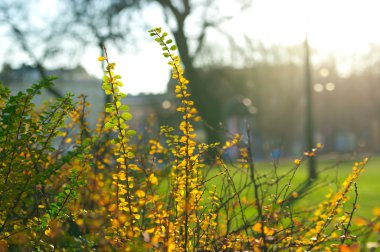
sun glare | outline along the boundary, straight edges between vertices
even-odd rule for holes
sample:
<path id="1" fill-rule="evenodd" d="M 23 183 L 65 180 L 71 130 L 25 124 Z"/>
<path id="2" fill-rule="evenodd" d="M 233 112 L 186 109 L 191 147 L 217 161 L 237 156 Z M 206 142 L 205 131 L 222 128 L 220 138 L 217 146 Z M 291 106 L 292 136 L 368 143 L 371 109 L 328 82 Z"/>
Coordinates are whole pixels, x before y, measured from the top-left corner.
<path id="1" fill-rule="evenodd" d="M 242 16 L 238 17 L 239 25 L 235 26 L 234 33 L 240 33 L 244 32 L 255 39 L 263 41 L 267 43 L 282 44 L 288 45 L 302 42 L 307 34 L 311 46 L 322 53 L 342 53 L 342 54 L 365 51 L 369 42 L 376 42 L 380 41 L 380 35 L 376 32 L 380 17 L 377 12 L 380 8 L 380 2 L 368 0 L 333 0 L 290 0 L 286 1 L 280 0 L 267 0 L 265 1 L 254 1 L 250 11 L 245 12 Z"/>
<path id="2" fill-rule="evenodd" d="M 256 41 L 260 41 L 267 45 L 274 44 L 285 45 L 298 45 L 304 41 L 306 34 L 312 48 L 320 55 L 326 55 L 333 54 L 338 58 L 350 57 L 355 54 L 365 53 L 370 42 L 380 42 L 380 33 L 375 32 L 380 21 L 380 15 L 376 14 L 380 7 L 380 1 L 361 0 L 253 0 L 252 7 L 240 13 L 234 7 L 233 1 L 224 0 L 219 2 L 218 11 L 224 11 L 228 14 L 233 16 L 232 20 L 223 24 L 222 28 L 236 39 L 238 43 L 244 41 L 244 34 Z M 153 93 L 165 91 L 169 74 L 161 56 L 155 50 L 151 43 L 142 41 L 141 48 L 145 48 L 139 54 L 120 57 L 116 59 L 126 83 L 130 83 L 128 87 L 129 92 L 135 94 L 141 92 Z M 146 10 L 145 17 L 152 26 L 161 26 L 164 24 L 156 21 L 162 19 L 156 8 Z M 335 90 L 335 86 L 331 85 L 324 86 L 318 83 L 314 88 L 316 92 Z M 343 73 L 349 71 L 352 63 L 340 62 L 340 69 Z M 209 35 L 209 40 L 215 43 L 221 43 L 222 39 Z M 99 65 L 87 69 L 93 73 L 99 73 Z M 189 35 L 196 31 L 196 27 L 189 25 Z M 321 68 L 321 76 L 325 77 L 330 74 Z M 89 54 L 84 60 L 88 63 L 93 54 Z M 150 73 L 144 73 L 144 69 L 150 69 Z"/>

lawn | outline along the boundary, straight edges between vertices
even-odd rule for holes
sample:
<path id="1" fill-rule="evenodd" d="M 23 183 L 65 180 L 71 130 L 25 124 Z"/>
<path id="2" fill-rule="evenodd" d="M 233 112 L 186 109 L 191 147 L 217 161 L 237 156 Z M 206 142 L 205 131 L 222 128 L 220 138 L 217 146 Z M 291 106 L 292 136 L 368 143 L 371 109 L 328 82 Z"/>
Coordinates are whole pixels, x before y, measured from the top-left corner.
<path id="1" fill-rule="evenodd" d="M 339 188 L 341 184 L 350 173 L 355 162 L 362 161 L 365 156 L 356 156 L 358 157 L 346 156 L 330 155 L 328 156 L 317 156 L 317 162 L 318 170 L 322 172 L 319 175 L 318 180 L 314 183 L 316 187 L 311 194 L 297 201 L 296 206 L 302 207 L 303 206 L 309 207 L 317 204 L 325 199 L 325 195 L 332 191 L 334 192 Z M 356 211 L 356 216 L 367 217 L 373 216 L 373 209 L 380 206 L 380 156 L 369 157 L 369 160 L 357 183 L 358 187 L 358 203 L 359 207 Z M 298 169 L 292 181 L 289 191 L 296 191 L 297 186 L 301 184 L 307 177 L 307 161 L 305 161 Z M 248 172 L 231 166 L 228 166 L 234 181 L 238 188 L 246 179 L 249 179 Z M 278 175 L 285 174 L 294 167 L 294 159 L 280 159 L 277 165 L 277 171 Z M 262 174 L 268 174 L 268 176 L 274 173 L 274 167 L 273 162 L 266 161 L 255 162 L 255 168 Z M 223 188 L 223 183 L 222 179 L 217 177 L 207 182 L 206 186 L 214 184 L 219 188 Z M 167 194 L 167 181 L 164 177 L 160 186 L 160 193 Z M 248 198 L 253 197 L 253 189 L 242 191 L 241 198 Z M 207 177 L 209 178 L 213 177 L 218 173 L 220 168 L 213 168 L 208 172 Z M 280 188 L 289 181 L 291 174 L 281 183 Z M 349 212 L 353 206 L 349 202 L 346 206 Z M 353 190 L 349 195 L 352 199 L 355 197 Z"/>
<path id="2" fill-rule="evenodd" d="M 315 191 L 307 197 L 301 200 L 297 204 L 311 205 L 320 202 L 330 190 L 336 191 L 352 170 L 353 165 L 354 163 L 362 160 L 364 156 L 360 157 L 334 156 L 326 157 L 321 156 L 318 161 L 318 170 L 322 171 L 317 182 L 323 183 L 321 188 Z M 365 167 L 364 171 L 360 176 L 357 182 L 358 188 L 358 203 L 359 207 L 356 211 L 356 216 L 369 217 L 373 215 L 373 209 L 376 207 L 380 207 L 380 185 L 379 181 L 380 177 L 380 159 L 379 155 L 374 157 L 369 157 L 369 161 Z M 300 167 L 294 179 L 294 185 L 303 181 L 307 176 L 307 162 L 305 162 Z M 292 160 L 287 160 L 280 164 L 279 169 L 286 171 L 293 167 Z M 349 194 L 352 200 L 355 196 L 353 191 Z M 347 204 L 348 210 L 351 210 L 352 206 L 351 204 Z"/>

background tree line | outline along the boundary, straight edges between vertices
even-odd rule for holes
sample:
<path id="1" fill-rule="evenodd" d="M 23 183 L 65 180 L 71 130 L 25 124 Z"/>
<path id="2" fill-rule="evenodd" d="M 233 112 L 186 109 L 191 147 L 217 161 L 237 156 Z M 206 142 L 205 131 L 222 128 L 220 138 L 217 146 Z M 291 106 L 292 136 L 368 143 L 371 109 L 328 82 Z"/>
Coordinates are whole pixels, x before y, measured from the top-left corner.
<path id="1" fill-rule="evenodd" d="M 304 112 L 305 100 L 303 92 L 303 51 L 301 47 L 288 48 L 277 46 L 269 47 L 246 37 L 244 43 L 239 43 L 222 28 L 222 24 L 229 21 L 232 17 L 219 11 L 218 1 L 212 0 L 199 1 L 149 0 L 140 1 L 132 0 L 110 0 L 101 2 L 92 0 L 71 0 L 59 2 L 56 15 L 46 15 L 46 19 L 36 21 L 33 15 L 33 8 L 44 8 L 41 1 L 6 1 L 0 3 L 0 20 L 2 27 L 6 28 L 7 34 L 15 43 L 15 50 L 22 50 L 30 63 L 37 67 L 41 77 L 46 76 L 46 67 L 59 58 L 66 66 L 79 61 L 81 53 L 85 48 L 91 46 L 98 49 L 101 54 L 103 45 L 114 46 L 121 51 L 138 46 L 138 40 L 135 36 L 134 29 L 139 28 L 144 29 L 145 20 L 141 20 L 141 11 L 152 6 L 159 7 L 166 23 L 173 35 L 186 72 L 196 105 L 203 118 L 208 142 L 219 141 L 229 113 L 239 113 L 246 108 L 245 114 L 254 125 L 257 142 L 261 147 L 256 151 L 264 155 L 274 149 L 279 149 L 288 154 L 296 153 L 304 148 L 303 136 Z M 327 152 L 339 146 L 339 139 L 349 138 L 350 134 L 354 134 L 356 141 L 355 148 L 359 147 L 365 150 L 379 150 L 379 117 L 377 112 L 380 105 L 377 47 L 373 45 L 371 54 L 362 57 L 367 67 L 345 78 L 340 77 L 333 59 L 325 63 L 314 67 L 313 78 L 314 84 L 321 84 L 324 88 L 323 92 L 314 92 L 317 138 L 325 143 Z M 228 47 L 229 56 L 220 55 L 221 48 L 211 42 L 210 37 L 217 32 Z M 234 4 L 240 13 L 253 3 L 249 0 L 235 0 Z M 57 97 L 62 96 L 58 87 L 49 87 L 50 92 Z M 327 91 L 326 86 L 328 82 L 335 85 L 333 91 Z M 323 77 L 320 73 L 321 69 L 327 69 L 330 75 Z M 189 27 L 196 22 L 197 29 L 191 33 Z M 239 107 L 225 105 L 236 103 L 244 104 Z M 231 59 L 224 60 L 225 56 Z M 247 105 L 243 103 L 244 97 Z"/>

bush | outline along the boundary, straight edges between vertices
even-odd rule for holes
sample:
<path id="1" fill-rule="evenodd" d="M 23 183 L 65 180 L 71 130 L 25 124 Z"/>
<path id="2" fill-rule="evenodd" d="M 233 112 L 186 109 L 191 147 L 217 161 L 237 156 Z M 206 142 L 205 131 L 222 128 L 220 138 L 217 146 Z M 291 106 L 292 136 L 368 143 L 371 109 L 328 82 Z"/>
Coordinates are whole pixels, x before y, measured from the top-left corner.
<path id="1" fill-rule="evenodd" d="M 181 121 L 177 127 L 161 126 L 160 135 L 152 135 L 150 129 L 140 133 L 129 128 L 128 122 L 132 117 L 122 99 L 125 95 L 119 89 L 122 85 L 120 77 L 114 73 L 115 64 L 110 62 L 106 53 L 98 60 L 107 62 L 102 88 L 111 101 L 104 106 L 106 114 L 99 122 L 94 130 L 89 129 L 86 119 L 88 108 L 86 97 L 80 97 L 80 102 L 74 105 L 70 94 L 52 104 L 48 104 L 41 110 L 34 109 L 33 99 L 42 89 L 52 85 L 53 78 L 43 80 L 25 92 L 11 97 L 9 90 L 1 86 L 0 155 L 0 251 L 62 250 L 67 251 L 289 251 L 357 251 L 359 247 L 358 236 L 365 241 L 375 237 L 373 231 L 379 232 L 378 217 L 371 220 L 366 220 L 358 227 L 353 227 L 353 216 L 357 207 L 358 190 L 356 182 L 368 159 L 355 163 L 351 173 L 337 191 L 333 192 L 316 207 L 296 207 L 295 201 L 307 196 L 314 189 L 307 180 L 303 190 L 293 185 L 293 179 L 300 165 L 309 157 L 318 153 L 319 145 L 294 161 L 294 167 L 285 174 L 278 174 L 276 167 L 270 171 L 261 171 L 254 166 L 249 136 L 246 144 L 237 134 L 223 143 L 206 144 L 197 142 L 194 124 L 201 120 L 194 105 L 179 57 L 173 53 L 177 48 L 159 27 L 148 31 L 162 47 L 163 53 L 172 69 L 172 78 L 178 81 L 174 91 L 178 100 L 177 112 Z M 238 148 L 241 157 L 231 164 L 226 165 L 223 155 L 229 148 Z M 350 190 L 354 195 L 350 207 L 346 207 Z M 130 141 L 137 132 L 139 141 Z"/>

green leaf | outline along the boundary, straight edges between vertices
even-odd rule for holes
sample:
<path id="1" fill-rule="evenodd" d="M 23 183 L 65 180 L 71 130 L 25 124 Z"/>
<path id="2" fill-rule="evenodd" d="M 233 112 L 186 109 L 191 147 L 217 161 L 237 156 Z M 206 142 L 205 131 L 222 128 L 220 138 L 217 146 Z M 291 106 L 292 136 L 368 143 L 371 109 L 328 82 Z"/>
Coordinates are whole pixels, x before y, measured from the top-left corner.
<path id="1" fill-rule="evenodd" d="M 128 112 L 126 112 L 122 113 L 122 116 L 121 116 L 124 120 L 128 120 L 132 119 L 132 115 Z"/>
<path id="2" fill-rule="evenodd" d="M 169 44 L 173 42 L 172 39 L 170 39 L 165 42 L 168 44 Z"/>
<path id="3" fill-rule="evenodd" d="M 170 50 L 174 51 L 175 50 L 177 49 L 176 45 L 172 45 L 170 48 Z"/>
<path id="4" fill-rule="evenodd" d="M 135 157 L 135 156 L 132 152 L 128 152 L 127 155 L 128 158 L 131 159 Z"/>
<path id="5" fill-rule="evenodd" d="M 127 125 L 122 122 L 124 121 L 121 121 L 120 126 L 121 129 L 125 129 L 129 127 Z M 120 120 L 124 120 L 122 119 L 120 118 Z"/>
<path id="6" fill-rule="evenodd" d="M 122 104 L 124 105 L 121 105 L 119 109 L 125 111 L 129 110 L 129 106 Z"/>
<path id="7" fill-rule="evenodd" d="M 127 135 L 132 136 L 136 134 L 136 131 L 134 130 L 128 130 L 127 133 Z"/>
<path id="8" fill-rule="evenodd" d="M 110 122 L 107 122 L 104 127 L 106 129 L 110 129 L 114 127 L 114 124 Z"/>
<path id="9" fill-rule="evenodd" d="M 165 52 L 164 54 L 163 52 L 164 57 L 167 57 L 165 58 L 169 57 L 169 53 Z"/>
<path id="10" fill-rule="evenodd" d="M 107 103 L 105 107 L 106 107 L 105 110 L 105 111 L 109 113 L 109 112 L 113 112 L 114 110 L 113 104 L 111 103 Z"/>
<path id="11" fill-rule="evenodd" d="M 161 33 L 162 29 L 161 27 L 155 27 L 157 28 L 153 28 L 152 31 L 154 31 L 158 33 Z"/>
<path id="12" fill-rule="evenodd" d="M 102 84 L 102 89 L 105 90 L 111 90 L 111 85 L 110 87 L 109 83 L 105 82 Z"/>
<path id="13" fill-rule="evenodd" d="M 111 140 L 111 144 L 113 144 L 120 143 L 120 139 L 116 138 Z"/>

